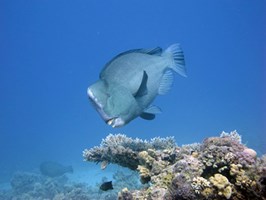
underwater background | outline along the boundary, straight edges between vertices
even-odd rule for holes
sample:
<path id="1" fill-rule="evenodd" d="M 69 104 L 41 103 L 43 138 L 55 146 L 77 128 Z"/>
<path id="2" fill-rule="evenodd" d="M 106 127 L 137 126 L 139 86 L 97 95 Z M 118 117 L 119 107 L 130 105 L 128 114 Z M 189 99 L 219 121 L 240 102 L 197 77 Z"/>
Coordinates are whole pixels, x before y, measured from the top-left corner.
<path id="1" fill-rule="evenodd" d="M 229 132 L 235 130 L 242 136 L 242 142 L 255 150 L 260 155 L 266 153 L 266 113 L 266 83 L 265 37 L 266 33 L 265 1 L 232 0 L 216 1 L 211 0 L 165 1 L 117 1 L 82 1 L 39 1 L 1 0 L 0 5 L 0 120 L 0 188 L 9 188 L 9 181 L 16 171 L 38 172 L 40 163 L 51 160 L 67 165 L 72 165 L 74 172 L 71 176 L 81 173 L 81 179 L 98 183 L 105 177 L 111 177 L 119 169 L 115 165 L 103 170 L 97 165 L 83 161 L 82 150 L 98 145 L 109 134 L 121 133 L 133 138 L 149 139 L 155 137 L 174 136 L 178 145 L 200 142 L 211 136 L 218 136 L 223 131 Z M 167 95 L 157 97 L 154 103 L 162 109 L 162 114 L 156 116 L 155 120 L 149 121 L 137 118 L 124 127 L 115 129 L 105 124 L 88 100 L 87 87 L 97 80 L 102 67 L 117 54 L 130 49 L 139 48 L 152 48 L 158 46 L 165 48 L 174 43 L 180 43 L 184 52 L 188 78 L 175 75 L 173 87 Z"/>

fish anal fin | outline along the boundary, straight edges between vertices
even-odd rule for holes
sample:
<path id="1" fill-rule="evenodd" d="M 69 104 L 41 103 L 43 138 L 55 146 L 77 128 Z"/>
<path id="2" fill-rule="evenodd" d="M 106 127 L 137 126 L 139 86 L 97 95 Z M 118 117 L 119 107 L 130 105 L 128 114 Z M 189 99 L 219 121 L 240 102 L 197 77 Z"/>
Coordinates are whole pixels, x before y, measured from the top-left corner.
<path id="1" fill-rule="evenodd" d="M 139 116 L 142 118 L 146 120 L 153 120 L 155 118 L 155 114 L 147 113 L 143 113 Z"/>
<path id="2" fill-rule="evenodd" d="M 150 106 L 144 110 L 142 114 L 141 113 L 140 117 L 147 120 L 153 120 L 155 118 L 155 114 L 157 114 L 161 113 L 161 109 L 158 107 L 153 105 L 151 106 Z"/>

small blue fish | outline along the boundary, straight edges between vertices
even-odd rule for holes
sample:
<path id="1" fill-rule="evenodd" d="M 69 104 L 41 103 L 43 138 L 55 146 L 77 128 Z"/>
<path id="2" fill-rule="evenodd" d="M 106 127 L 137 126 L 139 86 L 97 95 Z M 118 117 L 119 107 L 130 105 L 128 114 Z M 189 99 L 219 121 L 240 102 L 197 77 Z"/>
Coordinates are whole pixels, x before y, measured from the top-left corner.
<path id="1" fill-rule="evenodd" d="M 112 181 L 109 181 L 105 182 L 100 185 L 100 189 L 103 191 L 112 190 L 113 188 Z"/>
<path id="2" fill-rule="evenodd" d="M 101 72 L 99 80 L 88 88 L 87 92 L 89 98 L 96 109 L 105 122 L 114 128 L 123 126 L 139 116 L 144 119 L 149 120 L 154 119 L 156 114 L 161 112 L 160 108 L 151 104 L 157 95 L 161 95 L 165 94 L 170 90 L 173 80 L 173 72 L 176 72 L 185 77 L 186 75 L 184 56 L 179 44 L 173 44 L 164 51 L 159 47 L 152 49 L 136 49 L 127 51 L 120 54 L 107 63 Z"/>

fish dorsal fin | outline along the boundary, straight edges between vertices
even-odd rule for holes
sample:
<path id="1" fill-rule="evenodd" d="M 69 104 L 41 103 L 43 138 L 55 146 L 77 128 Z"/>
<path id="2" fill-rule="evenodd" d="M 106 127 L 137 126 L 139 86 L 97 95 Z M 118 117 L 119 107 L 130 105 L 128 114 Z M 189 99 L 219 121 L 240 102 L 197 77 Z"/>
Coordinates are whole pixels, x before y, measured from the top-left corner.
<path id="1" fill-rule="evenodd" d="M 121 56 L 131 53 L 140 53 L 152 55 L 161 55 L 163 51 L 162 48 L 158 47 L 154 48 L 146 49 L 134 49 L 128 50 L 119 54 L 111 60 L 111 61 Z"/>
<path id="2" fill-rule="evenodd" d="M 153 120 L 155 118 L 155 114 L 157 114 L 161 113 L 161 109 L 158 107 L 153 105 L 151 106 L 150 106 L 144 110 L 142 114 L 141 113 L 140 117 L 147 120 Z"/>
<path id="3" fill-rule="evenodd" d="M 112 59 L 107 63 L 106 63 L 104 68 L 103 70 L 109 65 L 116 59 L 124 55 L 131 53 L 141 53 L 151 55 L 161 55 L 163 51 L 162 48 L 158 47 L 150 49 L 136 49 L 128 50 L 119 54 Z"/>
<path id="4" fill-rule="evenodd" d="M 143 53 L 151 55 L 161 55 L 162 53 L 162 48 L 158 47 L 151 49 L 139 49 L 139 53 Z"/>
<path id="5" fill-rule="evenodd" d="M 173 81 L 173 74 L 171 70 L 166 70 L 162 77 L 158 91 L 158 94 L 163 95 L 167 93 L 171 88 Z"/>
<path id="6" fill-rule="evenodd" d="M 147 92 L 147 84 L 148 76 L 145 70 L 143 72 L 142 80 L 139 88 L 136 94 L 135 95 L 136 98 L 141 97 L 147 94 L 148 90 Z"/>

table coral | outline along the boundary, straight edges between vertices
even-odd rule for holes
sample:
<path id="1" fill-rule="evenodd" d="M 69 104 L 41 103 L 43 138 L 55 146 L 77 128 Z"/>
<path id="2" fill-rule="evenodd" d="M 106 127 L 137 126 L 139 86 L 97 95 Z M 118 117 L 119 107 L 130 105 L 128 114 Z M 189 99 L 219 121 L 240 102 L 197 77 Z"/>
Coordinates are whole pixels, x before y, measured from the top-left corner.
<path id="1" fill-rule="evenodd" d="M 90 149 L 85 149 L 83 152 L 83 156 L 86 161 L 101 162 L 115 163 L 122 166 L 127 167 L 131 169 L 136 170 L 140 162 L 138 155 L 141 151 L 146 151 L 149 149 L 154 149 L 156 150 L 172 148 L 176 145 L 175 144 L 173 137 L 160 138 L 158 137 L 151 139 L 150 141 L 138 139 L 139 138 L 133 139 L 123 134 L 118 134 L 114 135 L 110 133 L 106 138 L 102 140 L 100 146 L 97 146 Z"/>

